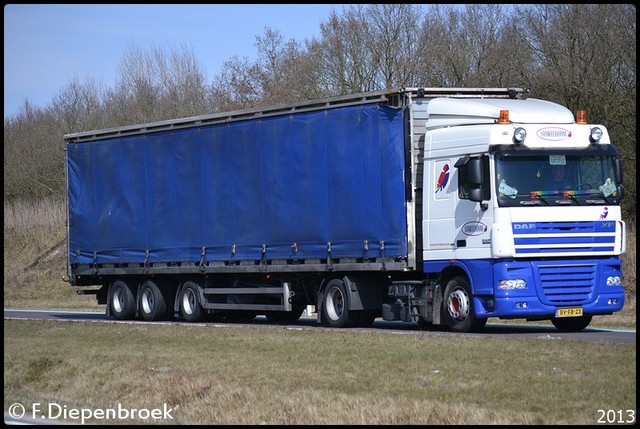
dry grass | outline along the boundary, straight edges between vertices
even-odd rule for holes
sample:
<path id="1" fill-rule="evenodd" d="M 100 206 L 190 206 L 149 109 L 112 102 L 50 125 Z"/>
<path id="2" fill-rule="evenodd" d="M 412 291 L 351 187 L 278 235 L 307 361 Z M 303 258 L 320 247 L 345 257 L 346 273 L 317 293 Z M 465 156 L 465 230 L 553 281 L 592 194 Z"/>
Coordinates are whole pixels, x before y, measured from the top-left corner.
<path id="1" fill-rule="evenodd" d="M 74 288 L 62 281 L 62 276 L 66 274 L 66 223 L 64 202 L 59 200 L 43 200 L 32 202 L 18 201 L 4 204 L 4 308 L 100 309 L 105 307 L 95 304 L 95 297 L 77 295 Z"/>
<path id="2" fill-rule="evenodd" d="M 160 408 L 166 404 L 172 411 L 172 420 L 153 423 L 192 424 L 567 424 L 596 424 L 598 409 L 626 410 L 636 408 L 636 344 L 608 344 L 577 341 L 530 340 L 505 338 L 458 337 L 454 342 L 448 336 L 318 330 L 311 328 L 295 330 L 250 326 L 183 324 L 142 324 L 7 320 L 4 328 L 5 410 L 15 401 L 27 406 L 52 402 L 70 408 Z M 151 423 L 139 419 L 90 422 L 101 424 Z"/>

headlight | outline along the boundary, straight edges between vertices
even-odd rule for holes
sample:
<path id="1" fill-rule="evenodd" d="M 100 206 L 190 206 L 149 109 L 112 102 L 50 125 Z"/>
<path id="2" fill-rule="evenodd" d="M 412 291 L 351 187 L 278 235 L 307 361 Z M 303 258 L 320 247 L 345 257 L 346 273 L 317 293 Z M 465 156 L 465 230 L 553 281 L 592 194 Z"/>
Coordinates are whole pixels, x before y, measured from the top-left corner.
<path id="1" fill-rule="evenodd" d="M 515 279 L 513 280 L 501 280 L 499 283 L 499 289 L 504 290 L 526 289 L 527 288 L 526 281 L 521 279 Z"/>
<path id="2" fill-rule="evenodd" d="M 591 129 L 590 136 L 590 141 L 593 143 L 598 143 L 602 137 L 603 133 L 601 129 L 599 127 L 595 127 Z"/>
<path id="3" fill-rule="evenodd" d="M 514 134 L 514 140 L 516 144 L 521 144 L 523 143 L 525 139 L 527 134 L 525 129 L 521 127 L 519 127 L 515 129 Z"/>
<path id="4" fill-rule="evenodd" d="M 606 283 L 607 286 L 618 286 L 622 284 L 621 277 L 619 276 L 611 276 L 607 278 Z"/>

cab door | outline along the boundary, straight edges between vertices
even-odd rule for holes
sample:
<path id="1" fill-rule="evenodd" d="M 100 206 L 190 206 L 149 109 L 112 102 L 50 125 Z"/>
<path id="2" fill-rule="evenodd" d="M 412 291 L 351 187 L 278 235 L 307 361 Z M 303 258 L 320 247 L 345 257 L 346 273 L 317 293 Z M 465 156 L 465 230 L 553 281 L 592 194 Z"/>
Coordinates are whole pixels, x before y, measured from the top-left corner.
<path id="1" fill-rule="evenodd" d="M 454 259 L 476 259 L 489 258 L 491 254 L 491 227 L 493 223 L 493 213 L 492 206 L 489 202 L 491 198 L 489 159 L 488 155 L 461 156 L 454 165 L 456 182 L 454 225 L 455 230 Z"/>

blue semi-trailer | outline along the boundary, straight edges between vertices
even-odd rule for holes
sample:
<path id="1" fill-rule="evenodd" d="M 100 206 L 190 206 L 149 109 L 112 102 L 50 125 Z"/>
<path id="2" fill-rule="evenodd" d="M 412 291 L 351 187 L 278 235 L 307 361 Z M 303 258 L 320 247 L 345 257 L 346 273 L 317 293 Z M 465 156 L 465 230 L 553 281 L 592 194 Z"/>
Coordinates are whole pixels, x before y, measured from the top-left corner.
<path id="1" fill-rule="evenodd" d="M 522 90 L 493 88 L 418 88 L 382 91 L 66 135 L 68 199 L 68 263 L 66 281 L 97 298 L 116 319 L 164 320 L 174 318 L 193 321 L 219 317 L 242 321 L 262 314 L 274 322 L 297 320 L 308 306 L 316 306 L 318 322 L 331 327 L 370 326 L 375 318 L 430 324 L 445 324 L 455 331 L 481 330 L 489 317 L 549 319 L 561 330 L 584 329 L 593 316 L 621 310 L 624 299 L 618 255 L 624 251 L 624 227 L 619 206 L 622 195 L 620 162 L 604 128 L 575 123 L 572 114 L 554 103 L 522 99 Z M 527 191 L 522 194 L 495 178 L 495 173 L 539 162 L 568 163 L 577 180 L 594 182 L 570 195 L 538 195 L 535 180 L 510 182 Z M 525 155 L 513 140 L 515 132 L 531 126 L 530 150 Z M 578 285 L 568 274 L 578 269 L 586 272 Z M 543 268 L 556 278 L 554 286 L 539 276 Z M 601 141 L 590 142 L 593 127 L 599 129 Z M 559 223 L 568 220 L 574 224 L 568 229 Z M 509 268 L 518 266 L 516 278 Z M 600 237 L 589 242 L 588 234 Z"/>

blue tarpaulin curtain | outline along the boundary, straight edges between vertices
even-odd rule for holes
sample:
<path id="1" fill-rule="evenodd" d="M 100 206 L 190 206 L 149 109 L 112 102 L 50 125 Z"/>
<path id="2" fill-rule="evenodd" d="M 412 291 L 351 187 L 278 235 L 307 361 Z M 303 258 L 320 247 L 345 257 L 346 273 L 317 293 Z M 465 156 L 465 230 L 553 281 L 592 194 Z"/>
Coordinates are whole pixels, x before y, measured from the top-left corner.
<path id="1" fill-rule="evenodd" d="M 373 104 L 338 108 L 223 124 L 121 137 L 67 145 L 70 261 L 74 263 L 117 263 L 199 261 L 205 246 L 205 260 L 262 260 L 264 244 L 267 259 L 327 258 L 327 243 L 331 243 L 332 258 L 381 257 L 380 243 L 384 242 L 384 256 L 407 256 L 404 172 L 403 110 Z"/>

